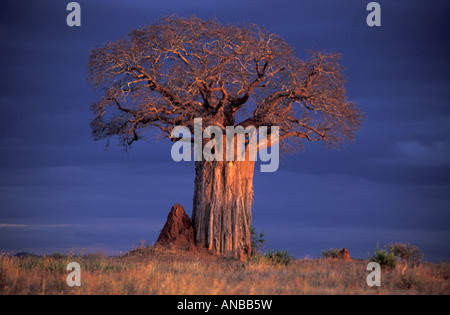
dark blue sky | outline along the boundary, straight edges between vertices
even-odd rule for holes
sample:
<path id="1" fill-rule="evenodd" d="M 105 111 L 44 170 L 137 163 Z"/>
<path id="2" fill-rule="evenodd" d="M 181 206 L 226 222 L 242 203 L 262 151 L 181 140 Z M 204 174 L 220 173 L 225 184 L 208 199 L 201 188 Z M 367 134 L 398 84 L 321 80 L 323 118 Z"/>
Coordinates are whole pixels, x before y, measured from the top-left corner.
<path id="1" fill-rule="evenodd" d="M 194 174 L 193 163 L 174 163 L 170 156 L 170 142 L 157 140 L 139 141 L 128 155 L 114 141 L 106 152 L 105 143 L 92 141 L 89 124 L 91 119 L 90 104 L 99 98 L 86 81 L 86 65 L 90 49 L 107 41 L 113 41 L 127 34 L 129 29 L 153 23 L 160 15 L 197 16 L 203 18 L 216 17 L 222 23 L 252 22 L 287 39 L 302 57 L 306 48 L 325 49 L 342 53 L 348 79 L 348 97 L 359 105 L 367 118 L 355 141 L 339 151 L 330 151 L 315 143 L 306 145 L 304 152 L 284 157 L 276 173 L 255 173 L 253 223 L 257 230 L 265 229 L 268 249 L 287 249 L 297 257 L 316 257 L 322 250 L 332 247 L 347 247 L 352 256 L 363 258 L 379 243 L 410 242 L 421 247 L 429 260 L 449 260 L 450 178 L 450 124 L 449 25 L 450 1 L 379 1 L 382 11 L 381 27 L 369 28 L 366 23 L 368 1 L 132 1 L 79 1 L 82 10 L 81 27 L 70 28 L 66 24 L 66 5 L 71 1 L 53 0 L 3 0 L 0 5 L 1 58 L 0 101 L 0 250 L 9 252 L 28 251 L 36 253 L 67 252 L 72 248 L 114 254 L 129 250 L 133 244 L 143 239 L 154 243 L 172 205 L 179 202 L 191 214 Z"/>

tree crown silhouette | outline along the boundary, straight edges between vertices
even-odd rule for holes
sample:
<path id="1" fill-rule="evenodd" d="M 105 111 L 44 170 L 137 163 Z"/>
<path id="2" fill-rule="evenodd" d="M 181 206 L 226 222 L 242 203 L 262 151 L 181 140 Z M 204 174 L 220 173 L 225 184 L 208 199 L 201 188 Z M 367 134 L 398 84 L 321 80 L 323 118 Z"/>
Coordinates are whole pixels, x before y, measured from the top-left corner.
<path id="1" fill-rule="evenodd" d="M 225 126 L 280 126 L 280 143 L 298 146 L 303 140 L 320 141 L 332 146 L 337 146 L 344 141 L 352 139 L 361 122 L 361 114 L 354 104 L 347 100 L 341 57 L 336 53 L 309 51 L 307 59 L 302 60 L 297 57 L 293 48 L 280 37 L 254 25 L 222 25 L 215 20 L 203 20 L 196 18 L 163 17 L 151 25 L 133 30 L 124 38 L 91 50 L 88 67 L 89 80 L 95 88 L 102 89 L 103 95 L 100 101 L 93 104 L 92 109 L 95 115 L 91 125 L 95 140 L 117 135 L 125 147 L 145 136 L 148 130 L 156 128 L 168 137 L 175 126 L 186 126 L 193 132 L 193 118 L 203 118 L 203 126 L 216 125 L 225 130 Z"/>

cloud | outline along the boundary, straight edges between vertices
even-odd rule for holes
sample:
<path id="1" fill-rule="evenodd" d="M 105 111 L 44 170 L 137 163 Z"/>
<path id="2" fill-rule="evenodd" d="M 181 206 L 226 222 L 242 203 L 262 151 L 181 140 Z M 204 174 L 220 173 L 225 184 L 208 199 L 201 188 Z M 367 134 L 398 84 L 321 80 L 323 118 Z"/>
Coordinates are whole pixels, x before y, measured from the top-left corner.
<path id="1" fill-rule="evenodd" d="M 78 226 L 80 225 L 61 224 L 32 224 L 34 225 L 26 224 L 0 224 L 0 228 L 38 228 L 36 229 L 45 228 L 52 228 L 69 227 Z"/>
<path id="2" fill-rule="evenodd" d="M 71 28 L 65 25 L 66 3 L 57 0 L 39 1 L 8 0 L 0 3 L 0 25 L 3 31 L 0 64 L 5 75 L 0 78 L 0 197 L 0 248 L 47 250 L 81 246 L 125 251 L 140 238 L 154 239 L 172 205 L 179 202 L 191 211 L 194 173 L 194 163 L 175 163 L 170 158 L 170 144 L 154 141 L 139 141 L 129 155 L 123 153 L 114 140 L 109 151 L 104 152 L 104 143 L 93 141 L 89 125 L 91 119 L 90 104 L 99 97 L 86 82 L 86 66 L 89 50 L 95 46 L 125 36 L 130 29 L 151 23 L 162 14 L 196 15 L 203 18 L 215 17 L 223 23 L 250 22 L 265 26 L 291 43 L 301 57 L 307 48 L 328 49 L 342 53 L 348 79 L 348 96 L 366 112 L 367 118 L 355 141 L 339 151 L 326 150 L 316 144 L 306 144 L 305 152 L 283 158 L 279 171 L 273 174 L 255 174 L 255 201 L 253 218 L 256 225 L 269 229 L 274 225 L 281 228 L 271 233 L 280 247 L 289 246 L 299 255 L 303 252 L 313 254 L 327 245 L 351 242 L 357 229 L 371 229 L 372 238 L 363 244 L 353 240 L 351 251 L 363 253 L 375 238 L 388 230 L 393 237 L 418 239 L 414 233 L 418 232 L 423 238 L 423 245 L 442 257 L 450 257 L 446 249 L 450 178 L 449 151 L 449 54 L 448 1 L 406 2 L 380 1 L 382 8 L 382 28 L 367 28 L 365 3 L 352 1 L 229 1 L 225 2 L 183 1 L 80 1 L 82 12 L 82 28 Z M 290 222 L 297 222 L 290 229 L 290 238 L 279 231 Z M 309 238 L 321 243 L 309 246 L 305 243 Z M 443 233 L 424 233 L 434 229 Z"/>
<path id="3" fill-rule="evenodd" d="M 449 155 L 450 157 L 450 150 L 449 146 L 445 143 L 440 142 L 434 143 L 428 143 L 428 145 L 422 144 L 414 140 L 407 141 L 398 143 L 399 151 L 404 154 L 406 158 L 404 162 L 419 165 L 427 165 L 446 166 L 450 165 Z"/>

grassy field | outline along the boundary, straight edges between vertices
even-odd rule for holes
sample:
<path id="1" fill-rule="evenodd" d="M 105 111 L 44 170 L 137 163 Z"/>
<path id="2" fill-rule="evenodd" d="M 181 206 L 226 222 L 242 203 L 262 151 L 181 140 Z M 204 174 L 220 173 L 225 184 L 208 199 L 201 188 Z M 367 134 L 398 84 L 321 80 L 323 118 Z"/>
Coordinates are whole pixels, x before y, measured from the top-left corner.
<path id="1" fill-rule="evenodd" d="M 45 257 L 12 257 L 5 255 L 0 255 L 0 294 L 120 294 L 191 294 L 195 295 L 224 294 L 367 294 L 450 294 L 450 263 L 425 263 L 407 268 L 402 276 L 402 265 L 390 270 L 381 270 L 381 287 L 369 287 L 366 283 L 366 278 L 369 273 L 366 269 L 368 261 L 360 260 L 350 262 L 328 259 L 307 259 L 295 260 L 287 265 L 278 265 L 263 259 L 254 261 L 244 262 L 230 258 L 219 257 L 204 253 L 198 254 L 152 248 L 138 249 L 119 257 L 105 257 L 101 255 L 66 256 L 56 255 Z M 69 287 L 66 283 L 67 274 L 66 267 L 70 261 L 77 261 L 81 267 L 81 287 Z"/>

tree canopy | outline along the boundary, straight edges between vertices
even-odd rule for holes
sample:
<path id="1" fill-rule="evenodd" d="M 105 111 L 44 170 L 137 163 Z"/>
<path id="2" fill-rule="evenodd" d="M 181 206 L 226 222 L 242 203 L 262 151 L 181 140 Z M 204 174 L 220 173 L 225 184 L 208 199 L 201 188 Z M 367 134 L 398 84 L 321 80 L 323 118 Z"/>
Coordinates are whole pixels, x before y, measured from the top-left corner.
<path id="1" fill-rule="evenodd" d="M 301 144 L 302 140 L 319 141 L 335 146 L 346 140 L 351 140 L 355 132 L 360 126 L 362 116 L 356 105 L 347 99 L 340 54 L 315 51 L 309 51 L 307 59 L 301 60 L 290 45 L 280 37 L 254 25 L 222 25 L 216 20 L 204 20 L 197 18 L 164 17 L 151 25 L 132 30 L 125 38 L 105 44 L 91 51 L 88 65 L 89 79 L 93 86 L 103 91 L 102 99 L 91 106 L 95 116 L 91 124 L 95 140 L 118 135 L 125 147 L 145 136 L 147 131 L 156 128 L 168 137 L 175 126 L 187 126 L 192 132 L 194 118 L 202 118 L 204 126 L 215 125 L 225 130 L 225 126 L 278 126 L 281 143 Z"/>

